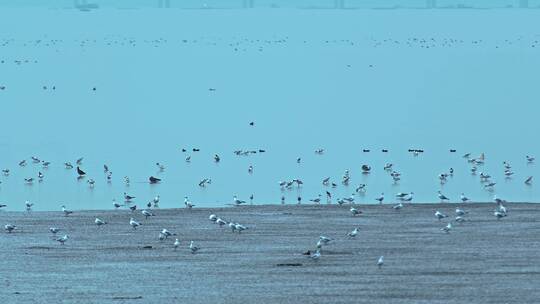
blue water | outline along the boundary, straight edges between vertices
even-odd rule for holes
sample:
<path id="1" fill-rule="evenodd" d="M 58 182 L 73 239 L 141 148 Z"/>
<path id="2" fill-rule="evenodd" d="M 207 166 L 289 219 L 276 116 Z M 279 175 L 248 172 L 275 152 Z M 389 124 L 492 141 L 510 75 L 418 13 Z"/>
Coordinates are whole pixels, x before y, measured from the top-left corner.
<path id="1" fill-rule="evenodd" d="M 540 10 L 324 10 L 272 9 L 240 10 L 128 10 L 102 9 L 90 12 L 59 9 L 1 9 L 0 16 L 0 87 L 1 126 L 0 137 L 0 168 L 10 168 L 10 176 L 0 176 L 0 202 L 8 204 L 8 210 L 23 210 L 25 200 L 35 203 L 34 210 L 58 210 L 62 203 L 72 209 L 112 209 L 112 198 L 122 201 L 124 191 L 135 196 L 139 207 L 160 194 L 160 207 L 182 207 L 185 194 L 198 206 L 220 206 L 231 203 L 234 194 L 245 200 L 253 193 L 255 203 L 279 203 L 282 194 L 292 204 L 300 194 L 305 202 L 328 190 L 336 197 L 349 197 L 359 183 L 367 183 L 366 195 L 356 197 L 358 203 L 371 203 L 383 191 L 391 204 L 395 193 L 413 191 L 416 203 L 437 201 L 437 189 L 456 202 L 461 191 L 475 201 L 491 201 L 494 195 L 513 201 L 540 201 L 539 187 L 522 183 L 530 175 L 540 177 L 538 165 L 526 163 L 525 154 L 540 157 L 540 143 L 536 140 L 538 104 L 537 73 L 540 68 Z M 493 175 L 494 191 L 486 191 L 461 155 L 468 152 L 486 155 L 486 164 L 478 169 Z M 78 181 L 74 170 L 65 170 L 63 163 L 82 157 L 87 179 Z M 351 185 L 328 189 L 320 183 L 327 176 L 338 184 L 346 169 L 351 171 Z M 304 187 L 282 192 L 277 182 L 297 178 L 303 179 Z M 403 176 L 396 185 L 382 167 L 390 161 Z M 237 157 L 232 151 L 243 149 L 266 149 L 266 153 Z M 436 176 L 452 167 L 455 175 L 443 186 Z M 502 161 L 511 162 L 515 177 L 505 180 Z M 52 163 L 47 170 L 30 162 L 31 155 Z M 40 170 L 45 176 L 42 182 L 26 185 L 23 178 L 36 177 Z M 102 165 L 107 164 L 113 173 L 112 182 L 107 184 Z M 164 179 L 160 185 L 150 185 L 146 182 L 150 174 Z M 410 148 L 422 148 L 426 152 L 416 158 L 406 151 Z M 196 184 L 203 178 L 212 178 L 212 184 L 203 189 Z M 372 174 L 361 174 L 361 164 L 372 165 Z M 157 172 L 156 161 L 166 165 L 165 172 Z M 93 189 L 85 182 L 89 177 L 97 181 Z M 318 147 L 327 149 L 323 156 L 313 153 Z M 217 165 L 212 159 L 216 152 L 222 159 Z M 128 188 L 122 181 L 128 175 L 132 182 Z M 25 168 L 17 165 L 23 158 L 29 163 Z M 180 151 L 196 147 L 201 152 Z M 250 165 L 254 167 L 253 175 L 247 172 Z"/>

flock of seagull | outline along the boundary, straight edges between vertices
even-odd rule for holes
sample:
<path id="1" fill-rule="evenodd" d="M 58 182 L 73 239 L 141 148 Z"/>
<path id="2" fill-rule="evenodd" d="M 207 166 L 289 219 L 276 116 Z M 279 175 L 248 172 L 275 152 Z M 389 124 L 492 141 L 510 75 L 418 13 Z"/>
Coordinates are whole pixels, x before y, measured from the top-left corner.
<path id="1" fill-rule="evenodd" d="M 132 213 L 129 219 L 129 225 L 135 230 L 143 224 L 132 214 L 138 210 L 137 205 L 132 202 L 137 198 L 125 192 L 123 192 L 124 202 L 120 203 L 113 199 L 113 206 L 115 210 L 125 205 Z M 237 222 L 225 220 L 211 213 L 209 220 L 220 227 L 228 227 L 233 232 L 240 233 L 250 228 Z M 445 233 L 450 233 L 453 228 L 452 222 L 461 223 L 467 221 L 468 211 L 458 206 L 455 210 L 455 217 L 439 230 Z M 303 254 L 316 261 L 321 258 L 322 248 L 332 242 L 331 238 L 321 235 L 317 242 L 314 251 L 309 250 Z M 399 204 L 392 205 L 392 209 L 398 211 L 402 209 L 413 200 L 414 192 L 400 192 L 394 195 Z M 353 216 L 359 216 L 364 214 L 355 203 L 355 193 L 349 197 L 335 199 L 338 205 L 350 204 L 349 212 Z M 482 153 L 478 158 L 472 158 L 470 152 L 462 156 L 471 166 L 470 173 L 477 176 L 478 168 L 484 164 L 486 156 Z M 157 195 L 146 204 L 147 208 L 139 209 L 142 216 L 147 220 L 155 215 L 151 208 L 159 208 L 160 195 Z M 87 174 L 82 168 L 84 158 L 80 158 L 75 161 L 75 165 L 69 162 L 63 163 L 66 169 L 75 169 L 78 180 L 85 179 Z M 505 206 L 506 201 L 495 196 L 493 201 L 498 205 L 493 212 L 494 217 L 501 219 L 507 216 L 508 212 Z M 490 175 L 484 172 L 478 172 L 480 181 L 486 189 L 493 189 L 496 183 L 492 180 Z M 303 181 L 299 179 L 294 179 L 287 181 L 280 181 L 279 185 L 283 191 L 296 187 L 302 187 Z M 62 229 L 50 226 L 49 230 L 57 242 L 63 245 L 69 240 L 69 234 L 64 234 L 60 237 L 55 237 Z M 401 174 L 393 169 L 393 163 L 386 163 L 383 169 L 393 178 L 394 182 L 399 181 Z M 177 235 L 164 228 L 158 235 L 160 242 Z M 442 185 L 448 180 L 455 172 L 451 167 L 448 172 L 441 173 L 438 177 Z M 44 169 L 48 168 L 51 162 L 42 160 L 34 156 L 29 160 L 34 164 L 40 165 Z M 511 178 L 514 173 L 509 162 L 505 161 L 503 165 L 505 178 Z M 265 153 L 265 149 L 247 151 L 239 150 L 233 152 L 237 155 L 248 155 L 254 153 Z M 336 183 L 332 182 L 331 177 L 326 177 L 321 180 L 324 187 L 337 187 Z M 350 171 L 346 170 L 341 179 L 341 184 L 350 185 Z M 433 215 L 440 221 L 451 217 L 437 209 Z M 233 206 L 247 205 L 247 201 L 239 199 L 235 194 L 232 201 Z M 107 182 L 111 181 L 112 173 L 107 165 L 103 165 L 104 172 Z M 9 223 L 4 226 L 6 233 L 11 233 L 18 229 L 16 225 Z M 186 195 L 184 201 L 185 208 L 191 209 L 196 206 Z M 199 246 L 195 245 L 194 241 L 190 241 L 189 250 L 194 254 L 200 250 Z M 369 174 L 372 170 L 371 166 L 365 164 L 361 166 L 362 174 Z M 151 176 L 147 179 L 149 184 L 157 184 L 163 181 L 159 178 Z M 451 200 L 439 190 L 437 196 L 441 202 L 447 202 Z M 361 184 L 355 187 L 356 193 L 365 193 L 367 185 Z M 69 216 L 74 213 L 62 204 L 61 209 L 65 217 Z M 205 178 L 199 182 L 199 187 L 204 187 L 213 181 L 209 178 Z M 319 204 L 323 201 L 321 193 L 315 198 L 308 200 L 315 204 Z M 360 232 L 358 227 L 346 234 L 349 238 L 353 238 Z M 95 218 L 94 224 L 99 227 L 109 223 L 99 218 Z M 381 205 L 385 200 L 385 195 L 382 193 L 374 200 Z M 459 200 L 463 203 L 472 201 L 462 192 Z M 27 212 L 32 211 L 34 204 L 26 200 L 25 204 Z M 164 171 L 166 168 L 164 164 L 157 162 L 155 164 L 159 171 Z M 332 193 L 327 190 L 326 195 L 327 204 L 332 202 Z M 172 246 L 176 251 L 180 244 L 180 240 L 176 237 Z M 526 156 L 527 164 L 533 164 L 536 159 L 532 156 Z M 34 177 L 26 177 L 23 182 L 31 185 L 34 181 Z M 384 264 L 384 255 L 376 261 L 379 268 Z M 528 176 L 523 183 L 532 185 L 533 176 Z M 86 180 L 90 188 L 95 186 L 95 182 L 92 178 Z M 44 175 L 40 170 L 37 176 L 37 181 L 43 181 Z M 17 164 L 21 167 L 27 166 L 28 160 L 22 160 Z M 3 176 L 9 176 L 11 171 L 7 169 L 2 169 Z M 215 153 L 213 162 L 219 162 L 222 158 Z M 316 149 L 315 153 L 320 155 L 325 153 L 325 149 Z M 408 150 L 416 156 L 424 150 Z M 129 186 L 130 178 L 125 175 L 124 183 Z M 0 203 L 0 209 L 5 208 L 8 204 Z M 253 167 L 249 166 L 248 171 L 251 175 Z M 303 199 L 298 196 L 298 205 Z M 194 148 L 192 152 L 199 152 L 199 149 Z M 283 204 L 286 198 L 282 196 L 281 201 Z M 297 162 L 301 163 L 301 158 L 297 158 Z M 185 160 L 190 162 L 190 155 Z M 253 194 L 249 200 L 253 202 Z M 252 121 L 249 126 L 255 126 Z M 186 148 L 181 151 L 187 152 Z"/>

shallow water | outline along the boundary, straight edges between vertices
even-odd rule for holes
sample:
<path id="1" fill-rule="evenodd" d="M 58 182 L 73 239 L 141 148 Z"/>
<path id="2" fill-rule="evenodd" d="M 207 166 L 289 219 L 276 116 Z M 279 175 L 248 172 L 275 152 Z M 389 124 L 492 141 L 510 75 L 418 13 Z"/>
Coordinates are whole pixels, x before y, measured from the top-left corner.
<path id="1" fill-rule="evenodd" d="M 162 207 L 180 207 L 186 194 L 197 206 L 220 206 L 231 202 L 234 194 L 245 200 L 254 193 L 254 203 L 278 203 L 282 194 L 277 181 L 300 177 L 305 183 L 302 189 L 283 192 L 288 203 L 296 203 L 297 194 L 306 202 L 327 190 L 320 182 L 329 175 L 338 184 L 346 168 L 351 171 L 351 185 L 330 189 L 335 197 L 348 197 L 359 183 L 367 183 L 367 192 L 356 201 L 370 204 L 383 191 L 391 203 L 395 192 L 414 191 L 416 202 L 437 201 L 436 191 L 440 189 L 455 202 L 462 191 L 475 201 L 491 201 L 493 195 L 516 201 L 539 201 L 540 189 L 522 183 L 528 175 L 539 176 L 538 165 L 526 163 L 525 155 L 540 156 L 536 120 L 539 111 L 536 74 L 540 67 L 540 34 L 537 29 L 540 11 L 536 10 L 230 10 L 124 10 L 104 9 L 88 12 L 58 9 L 1 9 L 0 18 L 0 72 L 2 127 L 0 139 L 0 167 L 12 169 L 10 176 L 0 176 L 0 201 L 8 204 L 10 210 L 23 210 L 25 199 L 35 203 L 34 210 L 57 210 L 62 203 L 73 209 L 112 208 L 112 198 L 122 201 L 123 191 L 136 196 L 138 206 L 160 194 Z M 485 191 L 461 155 L 486 153 L 486 164 L 478 170 L 490 173 L 497 184 L 493 192 Z M 84 180 L 77 182 L 75 170 L 65 170 L 62 163 L 84 157 L 83 169 L 97 182 L 92 190 Z M 396 185 L 381 167 L 391 161 L 404 176 Z M 242 157 L 233 154 L 234 149 L 266 149 L 266 153 Z M 436 175 L 454 168 L 455 175 L 442 187 Z M 37 177 L 38 170 L 45 174 L 43 182 L 25 186 L 24 177 Z M 52 162 L 48 170 L 30 162 L 31 155 Z M 515 177 L 506 181 L 502 161 L 511 162 Z M 102 166 L 107 163 L 113 172 L 113 182 L 107 184 Z M 150 175 L 161 177 L 164 183 L 152 186 L 145 182 Z M 410 148 L 422 148 L 426 152 L 416 158 L 406 151 Z M 374 169 L 370 175 L 361 175 L 361 164 L 370 164 Z M 201 189 L 197 182 L 208 176 L 213 184 Z M 200 152 L 181 153 L 180 148 L 201 148 Z M 166 171 L 159 173 L 154 162 L 166 164 Z M 133 182 L 126 188 L 121 177 L 129 176 Z M 326 148 L 324 156 L 313 153 L 316 148 Z M 213 162 L 215 152 L 222 158 L 219 164 Z M 254 174 L 248 174 L 248 165 L 254 165 Z M 27 167 L 16 165 L 27 158 Z M 184 162 L 191 155 L 191 163 Z"/>

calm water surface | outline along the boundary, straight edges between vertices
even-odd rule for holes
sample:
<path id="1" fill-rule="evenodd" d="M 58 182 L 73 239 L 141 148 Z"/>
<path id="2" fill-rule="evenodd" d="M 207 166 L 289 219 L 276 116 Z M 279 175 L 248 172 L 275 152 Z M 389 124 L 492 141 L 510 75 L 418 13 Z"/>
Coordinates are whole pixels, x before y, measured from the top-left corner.
<path id="1" fill-rule="evenodd" d="M 391 204 L 396 192 L 414 191 L 416 202 L 437 201 L 437 189 L 456 201 L 462 191 L 475 201 L 491 201 L 494 194 L 511 201 L 540 201 L 539 187 L 522 183 L 529 176 L 540 177 L 538 165 L 526 163 L 525 154 L 540 157 L 537 76 L 540 65 L 539 10 L 360 10 L 342 11 L 320 10 L 120 10 L 106 9 L 85 13 L 72 10 L 30 9 L 1 9 L 0 22 L 0 87 L 1 126 L 0 135 L 0 167 L 12 170 L 9 176 L 0 176 L 0 202 L 8 204 L 8 210 L 23 210 L 26 199 L 35 203 L 34 210 L 58 210 L 63 203 L 72 209 L 112 208 L 112 198 L 122 201 L 123 191 L 138 197 L 134 202 L 140 206 L 160 194 L 162 207 L 182 207 L 185 194 L 198 206 L 221 206 L 231 202 L 234 194 L 245 200 L 253 193 L 255 203 L 279 203 L 282 194 L 292 204 L 300 194 L 305 202 L 328 190 L 336 197 L 349 197 L 358 183 L 367 183 L 367 193 L 356 198 L 358 203 L 371 203 L 383 191 Z M 486 191 L 461 155 L 486 153 L 486 164 L 478 169 L 490 174 L 497 184 L 492 192 Z M 65 169 L 62 163 L 84 157 L 83 169 L 97 182 L 93 189 L 73 171 Z M 282 192 L 277 181 L 302 178 L 304 187 Z M 396 185 L 382 167 L 390 161 L 403 178 Z M 266 149 L 266 153 L 237 157 L 232 151 L 243 149 Z M 502 161 L 511 162 L 515 178 L 504 179 Z M 455 174 L 442 186 L 437 175 L 453 167 Z M 31 155 L 52 163 L 47 170 L 30 162 Z M 45 176 L 43 181 L 26 186 L 23 178 L 36 177 L 40 170 Z M 351 184 L 347 187 L 338 183 L 347 168 L 351 173 Z M 332 190 L 320 185 L 326 176 L 340 185 Z M 112 182 L 107 184 L 102 164 L 107 164 L 113 173 Z M 160 185 L 150 185 L 146 182 L 150 174 L 164 179 Z M 406 151 L 410 148 L 422 148 L 426 152 L 416 158 Z M 212 184 L 203 189 L 196 184 L 203 178 L 212 178 Z M 372 174 L 361 174 L 361 164 L 372 165 Z M 164 172 L 158 172 L 155 162 L 166 164 Z M 318 147 L 327 149 L 323 156 L 313 153 Z M 128 175 L 132 181 L 128 188 L 122 181 Z M 212 160 L 216 152 L 222 158 L 218 164 Z M 27 159 L 27 167 L 17 166 L 20 160 Z M 253 175 L 247 172 L 250 165 L 254 167 Z M 191 154 L 191 163 L 184 161 Z"/>

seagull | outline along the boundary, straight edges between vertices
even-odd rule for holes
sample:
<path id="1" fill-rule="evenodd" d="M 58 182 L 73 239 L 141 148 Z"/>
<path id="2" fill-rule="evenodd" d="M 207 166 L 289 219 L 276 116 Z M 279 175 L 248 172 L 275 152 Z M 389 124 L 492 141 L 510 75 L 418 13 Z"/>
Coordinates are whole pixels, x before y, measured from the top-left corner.
<path id="1" fill-rule="evenodd" d="M 441 201 L 442 202 L 446 200 L 449 200 L 449 198 L 448 198 L 444 195 L 440 192 L 442 191 L 438 191 L 438 197 Z"/>
<path id="2" fill-rule="evenodd" d="M 128 195 L 125 191 L 124 194 L 124 198 L 126 202 L 130 202 L 132 200 L 136 198 L 136 197 Z"/>
<path id="3" fill-rule="evenodd" d="M 382 194 L 377 198 L 375 199 L 380 202 L 379 203 L 379 204 L 383 204 L 382 203 L 384 199 L 384 193 L 380 193 Z"/>
<path id="4" fill-rule="evenodd" d="M 93 179 L 89 179 L 90 180 L 87 180 L 88 185 L 89 183 L 89 187 L 93 188 L 95 184 L 95 180 Z"/>
<path id="5" fill-rule="evenodd" d="M 311 258 L 313 260 L 318 260 L 321 256 L 321 254 L 319 250 L 318 250 L 313 254 L 308 257 Z"/>
<path id="6" fill-rule="evenodd" d="M 395 210 L 399 210 L 403 208 L 403 204 L 401 202 L 399 203 L 398 204 L 393 206 L 392 208 Z"/>
<path id="7" fill-rule="evenodd" d="M 409 193 L 406 193 L 400 192 L 396 194 L 396 198 L 401 198 L 405 197 L 409 195 Z"/>
<path id="8" fill-rule="evenodd" d="M 8 169 L 3 169 L 2 172 L 4 176 L 9 176 L 10 170 Z"/>
<path id="9" fill-rule="evenodd" d="M 529 176 L 525 181 L 524 183 L 528 185 L 532 184 L 532 182 L 533 176 Z"/>
<path id="10" fill-rule="evenodd" d="M 221 227 L 227 224 L 228 223 L 220 218 L 217 218 L 215 222 Z"/>
<path id="11" fill-rule="evenodd" d="M 351 214 L 354 216 L 362 214 L 363 212 L 353 207 L 351 207 L 350 210 Z"/>
<path id="12" fill-rule="evenodd" d="M 107 165 L 105 164 L 103 165 L 104 169 L 104 172 L 107 173 L 109 172 L 109 169 Z"/>
<path id="13" fill-rule="evenodd" d="M 61 230 L 58 228 L 54 227 L 50 227 L 49 230 L 52 234 L 56 235 L 56 233 L 57 233 Z"/>
<path id="14" fill-rule="evenodd" d="M 122 206 L 118 203 L 117 203 L 116 199 L 113 199 L 113 206 L 117 209 L 120 207 Z"/>
<path id="15" fill-rule="evenodd" d="M 176 233 L 172 233 L 166 229 L 164 227 L 161 232 L 166 238 L 170 236 L 176 235 Z"/>
<path id="16" fill-rule="evenodd" d="M 48 167 L 51 163 L 47 161 L 42 161 L 42 167 L 44 168 L 48 168 Z"/>
<path id="17" fill-rule="evenodd" d="M 81 165 L 84 158 L 82 157 L 78 159 L 77 158 L 76 163 L 77 165 Z"/>
<path id="18" fill-rule="evenodd" d="M 0 208 L 8 207 L 7 206 L 7 204 L 0 203 Z"/>
<path id="19" fill-rule="evenodd" d="M 334 239 L 331 239 L 325 236 L 320 236 L 319 241 L 320 241 L 326 245 L 327 244 Z"/>
<path id="20" fill-rule="evenodd" d="M 60 243 L 62 244 L 60 245 L 64 245 L 64 244 L 68 239 L 68 235 L 65 235 L 55 240 L 58 241 Z"/>
<path id="21" fill-rule="evenodd" d="M 138 226 L 142 225 L 140 223 L 134 220 L 134 218 L 130 218 L 129 224 L 134 228 L 132 229 L 136 229 Z"/>
<path id="22" fill-rule="evenodd" d="M 157 178 L 153 176 L 150 176 L 149 179 L 150 184 L 155 184 L 160 182 L 162 180 L 159 178 Z"/>
<path id="23" fill-rule="evenodd" d="M 24 178 L 25 182 L 28 184 L 32 184 L 34 180 L 34 178 Z"/>
<path id="24" fill-rule="evenodd" d="M 144 218 L 148 219 L 148 217 L 153 216 L 155 215 L 151 212 L 147 210 L 144 209 L 140 212 L 146 217 Z"/>
<path id="25" fill-rule="evenodd" d="M 359 230 L 359 228 L 355 228 L 355 229 L 347 234 L 349 237 L 354 237 L 358 234 Z"/>
<path id="26" fill-rule="evenodd" d="M 240 231 L 246 230 L 249 228 L 245 226 L 237 223 L 235 225 L 235 229 L 240 233 L 242 232 Z"/>
<path id="27" fill-rule="evenodd" d="M 31 203 L 28 201 L 25 202 L 26 210 L 27 211 L 31 211 L 31 209 L 34 204 L 35 203 Z"/>
<path id="28" fill-rule="evenodd" d="M 391 163 L 386 163 L 383 169 L 386 171 L 388 171 L 392 170 L 392 168 L 393 164 Z"/>
<path id="29" fill-rule="evenodd" d="M 503 212 L 499 211 L 495 210 L 497 211 L 494 211 L 494 216 L 498 217 L 497 218 L 497 219 L 501 219 L 503 217 L 507 216 L 507 214 Z"/>
<path id="30" fill-rule="evenodd" d="M 485 185 L 484 184 L 484 188 L 491 188 L 497 184 L 495 182 L 491 182 L 489 183 Z"/>
<path id="31" fill-rule="evenodd" d="M 472 153 L 467 153 L 462 156 L 462 157 L 467 159 L 470 158 L 471 154 Z"/>
<path id="32" fill-rule="evenodd" d="M 159 203 L 160 199 L 160 195 L 156 195 L 158 196 L 154 197 L 153 202 L 155 208 Z"/>
<path id="33" fill-rule="evenodd" d="M 410 193 L 409 194 L 409 195 L 405 197 L 400 199 L 402 201 L 409 202 L 413 200 L 413 195 L 414 193 L 412 192 Z"/>
<path id="34" fill-rule="evenodd" d="M 85 175 L 86 175 L 86 171 L 85 173 L 83 170 L 82 171 L 78 165 L 77 168 L 77 172 L 80 177 L 81 177 Z"/>
<path id="35" fill-rule="evenodd" d="M 178 250 L 176 249 L 178 248 L 180 244 L 179 239 L 176 239 L 173 245 L 174 246 L 174 250 Z"/>
<path id="36" fill-rule="evenodd" d="M 535 161 L 535 157 L 529 156 L 527 154 L 526 158 L 528 163 L 531 163 Z"/>
<path id="37" fill-rule="evenodd" d="M 209 220 L 213 222 L 216 222 L 218 218 L 217 217 L 215 214 L 211 214 L 209 217 Z"/>
<path id="38" fill-rule="evenodd" d="M 445 227 L 441 228 L 441 231 L 446 232 L 444 233 L 449 233 L 452 228 L 452 227 L 451 223 L 448 223 Z"/>
<path id="39" fill-rule="evenodd" d="M 440 221 L 443 217 L 444 218 L 448 217 L 448 215 L 446 215 L 440 212 L 441 211 L 437 211 L 436 210 L 435 215 Z"/>
<path id="40" fill-rule="evenodd" d="M 248 168 L 248 173 L 251 174 L 253 173 L 253 167 L 251 164 Z"/>
<path id="41" fill-rule="evenodd" d="M 231 228 L 231 232 L 233 232 L 233 234 L 236 229 L 236 224 L 232 222 L 229 223 L 229 228 Z"/>
<path id="42" fill-rule="evenodd" d="M 457 222 L 461 222 L 459 223 L 464 222 L 467 220 L 461 216 L 456 216 L 455 221 Z"/>
<path id="43" fill-rule="evenodd" d="M 73 165 L 69 162 L 65 162 L 67 163 L 64 163 L 66 169 L 72 169 L 73 167 Z"/>
<path id="44" fill-rule="evenodd" d="M 355 190 L 355 192 L 365 192 L 366 188 L 366 184 L 360 184 Z"/>
<path id="45" fill-rule="evenodd" d="M 23 167 L 26 166 L 27 162 L 26 164 L 26 160 L 23 160 L 19 162 L 19 166 Z"/>
<path id="46" fill-rule="evenodd" d="M 73 211 L 67 210 L 65 206 L 65 205 L 60 206 L 62 207 L 62 211 L 64 214 L 64 216 L 67 216 L 73 213 Z"/>
<path id="47" fill-rule="evenodd" d="M 217 162 L 215 163 L 220 162 L 220 158 L 218 154 L 215 154 L 214 157 L 214 161 Z"/>
<path id="48" fill-rule="evenodd" d="M 189 163 L 190 161 L 191 163 L 191 156 L 187 156 L 185 160 L 185 161 Z"/>
<path id="49" fill-rule="evenodd" d="M 10 224 L 6 224 L 4 227 L 7 232 L 10 233 L 17 228 L 15 225 Z"/>
<path id="50" fill-rule="evenodd" d="M 313 199 L 310 199 L 310 201 L 314 203 L 319 204 L 321 200 L 321 195 L 319 194 L 317 198 Z"/>
<path id="51" fill-rule="evenodd" d="M 236 195 L 233 198 L 233 203 L 237 206 L 244 204 L 246 204 L 246 201 L 240 200 L 238 199 Z"/>
<path id="52" fill-rule="evenodd" d="M 128 176 L 124 176 L 124 184 L 125 182 L 126 186 L 129 186 L 130 182 L 130 180 Z"/>
<path id="53" fill-rule="evenodd" d="M 468 199 L 464 194 L 465 193 L 461 193 L 460 200 L 461 198 L 461 201 L 465 203 L 469 201 L 469 197 Z"/>
<path id="54" fill-rule="evenodd" d="M 190 249 L 192 254 L 195 254 L 200 248 L 196 246 L 195 246 L 193 241 L 191 241 L 190 244 L 189 249 Z"/>
<path id="55" fill-rule="evenodd" d="M 326 186 L 329 184 L 330 178 L 331 177 L 327 177 L 323 179 L 322 184 Z"/>
<path id="56" fill-rule="evenodd" d="M 464 209 L 456 208 L 455 212 L 457 216 L 462 216 L 469 213 L 467 212 L 469 211 L 462 210 Z"/>
<path id="57" fill-rule="evenodd" d="M 106 222 L 98 218 L 95 219 L 95 223 L 97 226 L 101 226 L 107 224 Z"/>
<path id="58" fill-rule="evenodd" d="M 380 256 L 377 262 L 377 265 L 379 269 L 383 266 L 384 262 L 384 256 Z"/>
<path id="59" fill-rule="evenodd" d="M 158 161 L 156 164 L 157 168 L 158 166 L 159 171 L 163 171 L 165 170 L 165 166 L 164 165 L 159 163 Z"/>
<path id="60" fill-rule="evenodd" d="M 194 207 L 195 205 L 190 201 L 189 200 L 187 196 L 185 196 L 184 199 L 184 203 L 186 207 L 186 208 L 190 209 Z"/>

